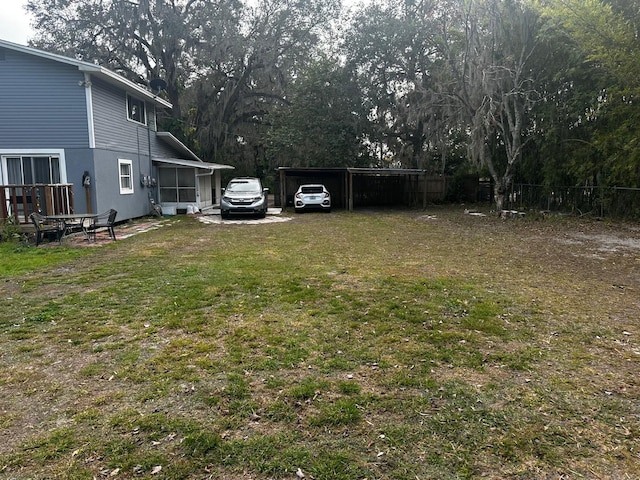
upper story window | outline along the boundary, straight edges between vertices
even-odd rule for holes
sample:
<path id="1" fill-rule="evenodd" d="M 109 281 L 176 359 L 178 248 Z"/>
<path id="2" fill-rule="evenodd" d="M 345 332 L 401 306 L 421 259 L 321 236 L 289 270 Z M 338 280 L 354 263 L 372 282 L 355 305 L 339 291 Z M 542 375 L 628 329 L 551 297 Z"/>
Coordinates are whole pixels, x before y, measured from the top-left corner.
<path id="1" fill-rule="evenodd" d="M 128 119 L 135 122 L 146 125 L 146 116 L 145 103 L 144 101 L 131 96 L 132 95 L 127 94 L 127 109 Z"/>

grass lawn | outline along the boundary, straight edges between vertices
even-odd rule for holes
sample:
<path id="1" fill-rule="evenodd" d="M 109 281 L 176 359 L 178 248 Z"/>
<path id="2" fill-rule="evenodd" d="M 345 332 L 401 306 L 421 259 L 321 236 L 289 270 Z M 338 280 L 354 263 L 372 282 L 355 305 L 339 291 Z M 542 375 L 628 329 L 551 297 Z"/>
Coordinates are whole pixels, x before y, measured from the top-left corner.
<path id="1" fill-rule="evenodd" d="M 161 479 L 418 479 L 635 479 L 640 478 L 640 227 L 574 218 L 531 218 L 503 220 L 463 214 L 463 207 L 438 207 L 425 212 L 390 211 L 299 215 L 285 223 L 257 225 L 205 225 L 190 217 L 179 217 L 166 227 L 96 248 L 0 246 L 0 479 L 156 478 Z"/>

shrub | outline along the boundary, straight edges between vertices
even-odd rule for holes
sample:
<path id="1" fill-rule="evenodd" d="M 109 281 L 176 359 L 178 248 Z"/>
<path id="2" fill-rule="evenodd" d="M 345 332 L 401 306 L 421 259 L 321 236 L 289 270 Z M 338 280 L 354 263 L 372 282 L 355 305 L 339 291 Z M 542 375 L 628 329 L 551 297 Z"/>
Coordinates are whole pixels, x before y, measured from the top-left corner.
<path id="1" fill-rule="evenodd" d="M 15 220 L 14 216 L 10 216 L 4 220 L 0 220 L 0 241 L 18 241 L 21 237 L 21 232 L 19 226 Z"/>

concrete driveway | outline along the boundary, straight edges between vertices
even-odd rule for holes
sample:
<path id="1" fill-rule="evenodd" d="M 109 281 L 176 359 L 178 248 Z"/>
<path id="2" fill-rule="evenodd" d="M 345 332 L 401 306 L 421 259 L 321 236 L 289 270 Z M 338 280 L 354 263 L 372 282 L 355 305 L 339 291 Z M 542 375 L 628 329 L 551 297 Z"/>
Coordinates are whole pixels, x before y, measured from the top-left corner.
<path id="1" fill-rule="evenodd" d="M 251 216 L 234 216 L 229 219 L 222 220 L 219 209 L 214 209 L 210 212 L 198 216 L 198 218 L 202 223 L 211 224 L 259 224 L 280 223 L 289 221 L 293 218 L 282 216 L 282 209 L 273 207 L 274 208 L 268 208 L 266 218 L 258 218 Z"/>

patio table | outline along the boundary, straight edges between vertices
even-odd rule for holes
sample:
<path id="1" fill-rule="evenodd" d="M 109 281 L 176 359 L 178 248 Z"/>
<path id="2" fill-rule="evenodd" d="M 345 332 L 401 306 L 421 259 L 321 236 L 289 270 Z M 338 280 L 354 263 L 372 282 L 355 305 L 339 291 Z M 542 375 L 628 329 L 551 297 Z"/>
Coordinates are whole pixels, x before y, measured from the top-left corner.
<path id="1" fill-rule="evenodd" d="M 63 238 L 73 227 L 80 227 L 87 238 L 89 240 L 89 235 L 84 227 L 84 221 L 96 218 L 98 214 L 84 213 L 78 214 L 60 214 L 48 215 L 44 217 L 47 221 L 62 223 L 63 228 L 61 229 Z"/>

